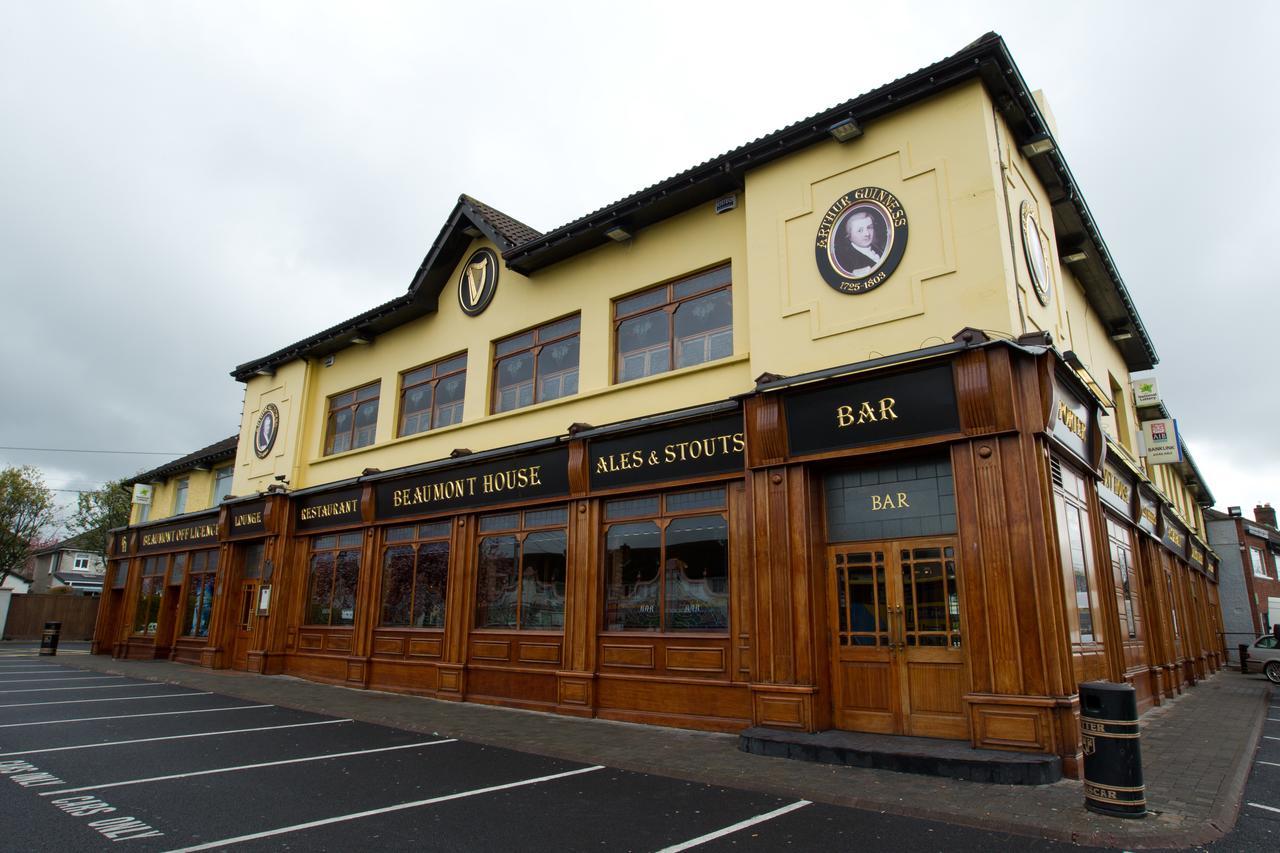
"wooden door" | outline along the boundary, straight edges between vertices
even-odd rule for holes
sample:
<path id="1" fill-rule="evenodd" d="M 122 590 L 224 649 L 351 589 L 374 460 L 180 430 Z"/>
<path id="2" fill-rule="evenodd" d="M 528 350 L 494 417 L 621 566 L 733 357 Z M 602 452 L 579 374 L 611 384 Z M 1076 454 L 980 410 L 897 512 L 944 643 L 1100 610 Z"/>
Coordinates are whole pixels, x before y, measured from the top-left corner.
<path id="1" fill-rule="evenodd" d="M 962 699 L 966 685 L 961 640 L 958 566 L 954 539 L 928 540 L 916 539 L 830 546 L 827 553 L 831 580 L 830 617 L 832 629 L 833 707 L 835 726 L 849 730 L 964 739 L 969 734 Z"/>
<path id="2" fill-rule="evenodd" d="M 235 600 L 235 643 L 232 668 L 243 670 L 248 669 L 248 654 L 256 625 L 257 598 L 259 582 L 255 579 L 241 580 L 239 594 Z"/>

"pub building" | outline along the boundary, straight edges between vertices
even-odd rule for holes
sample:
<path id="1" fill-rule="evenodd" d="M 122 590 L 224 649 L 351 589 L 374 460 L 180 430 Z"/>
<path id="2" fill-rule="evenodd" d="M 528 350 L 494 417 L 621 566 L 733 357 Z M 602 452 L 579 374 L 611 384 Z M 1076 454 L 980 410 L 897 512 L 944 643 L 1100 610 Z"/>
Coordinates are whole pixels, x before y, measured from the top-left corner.
<path id="1" fill-rule="evenodd" d="M 1058 147 L 1048 107 L 1026 85 L 1000 37 L 990 34 L 938 63 L 755 141 L 545 234 L 462 195 L 402 296 L 233 370 L 245 399 L 229 497 L 163 514 L 195 466 L 169 466 L 136 478 L 154 487 L 149 518 L 114 534 L 112 585 L 93 650 L 566 714 L 730 732 L 756 726 L 811 732 L 830 729 L 951 738 L 979 747 L 1058 754 L 1068 775 L 1080 771 L 1078 683 L 1098 679 L 1133 683 L 1145 711 L 1220 668 L 1215 558 L 1204 543 L 1201 507 L 1213 502 L 1192 462 L 1154 466 L 1140 458 L 1130 373 L 1154 367 L 1157 354 Z"/>

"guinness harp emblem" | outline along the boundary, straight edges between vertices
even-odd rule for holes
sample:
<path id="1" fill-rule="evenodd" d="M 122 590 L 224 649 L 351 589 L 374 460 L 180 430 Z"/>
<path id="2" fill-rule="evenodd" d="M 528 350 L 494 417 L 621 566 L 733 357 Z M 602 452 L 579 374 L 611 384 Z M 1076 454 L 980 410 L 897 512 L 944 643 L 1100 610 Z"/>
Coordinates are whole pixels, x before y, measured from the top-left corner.
<path id="1" fill-rule="evenodd" d="M 497 255 L 490 249 L 484 248 L 473 253 L 464 264 L 458 285 L 458 297 L 461 308 L 467 315 L 476 316 L 486 308 L 495 295 L 498 275 Z"/>

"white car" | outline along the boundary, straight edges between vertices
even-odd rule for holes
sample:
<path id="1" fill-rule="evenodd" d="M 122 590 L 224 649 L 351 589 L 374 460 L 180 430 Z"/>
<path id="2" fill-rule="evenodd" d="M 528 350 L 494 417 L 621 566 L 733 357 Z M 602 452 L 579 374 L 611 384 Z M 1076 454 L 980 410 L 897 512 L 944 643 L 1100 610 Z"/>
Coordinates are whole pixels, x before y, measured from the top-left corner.
<path id="1" fill-rule="evenodd" d="M 1280 641 L 1271 633 L 1260 637 L 1248 648 L 1248 658 L 1250 662 L 1256 661 L 1263 666 L 1263 671 L 1270 681 L 1280 684 Z"/>

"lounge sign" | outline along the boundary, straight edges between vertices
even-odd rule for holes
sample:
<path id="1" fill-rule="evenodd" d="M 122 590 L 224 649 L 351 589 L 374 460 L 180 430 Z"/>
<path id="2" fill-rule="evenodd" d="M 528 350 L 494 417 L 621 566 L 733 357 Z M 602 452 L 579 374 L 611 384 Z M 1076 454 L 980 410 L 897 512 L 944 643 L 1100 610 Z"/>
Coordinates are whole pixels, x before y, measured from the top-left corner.
<path id="1" fill-rule="evenodd" d="M 948 363 L 910 373 L 831 384 L 791 393 L 784 400 L 790 454 L 795 455 L 812 454 L 872 444 L 954 432 L 960 430 L 952 368 Z"/>
<path id="2" fill-rule="evenodd" d="M 230 506 L 230 533 L 232 537 L 265 533 L 265 501 L 255 501 L 243 504 Z"/>
<path id="3" fill-rule="evenodd" d="M 296 528 L 300 530 L 310 530 L 356 523 L 362 520 L 361 502 L 363 489 L 359 486 L 338 491 L 306 496 L 298 500 Z"/>
<path id="4" fill-rule="evenodd" d="M 589 443 L 590 487 L 594 490 L 622 486 L 739 472 L 743 471 L 745 443 L 741 413 L 730 416 L 612 438 L 594 440 Z"/>
<path id="5" fill-rule="evenodd" d="M 440 511 L 469 508 L 518 501 L 527 501 L 564 496 L 569 493 L 567 447 L 559 447 L 524 456 L 511 457 L 473 465 L 459 466 L 378 483 L 375 489 L 376 511 L 379 519 L 413 516 Z"/>
<path id="6" fill-rule="evenodd" d="M 216 543 L 218 539 L 218 522 L 216 514 L 200 520 L 189 521 L 179 524 L 161 526 L 140 531 L 138 553 L 143 553 Z"/>

